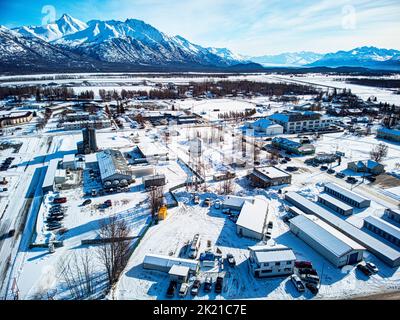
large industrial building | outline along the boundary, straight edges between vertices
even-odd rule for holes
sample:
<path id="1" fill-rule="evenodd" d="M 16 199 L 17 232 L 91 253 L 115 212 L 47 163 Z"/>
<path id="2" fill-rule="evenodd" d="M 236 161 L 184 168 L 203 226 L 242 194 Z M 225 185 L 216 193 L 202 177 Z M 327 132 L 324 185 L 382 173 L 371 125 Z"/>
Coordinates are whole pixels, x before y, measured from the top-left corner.
<path id="1" fill-rule="evenodd" d="M 400 246 L 400 228 L 397 227 L 391 224 L 384 220 L 374 216 L 369 216 L 364 219 L 364 227 L 369 230 L 380 236 L 390 242 L 398 246 Z"/>
<path id="2" fill-rule="evenodd" d="M 365 198 L 353 192 L 334 183 L 327 183 L 324 187 L 324 191 L 338 199 L 339 199 L 348 204 L 354 207 L 361 208 L 365 208 L 370 206 L 371 202 L 371 200 Z"/>
<path id="3" fill-rule="evenodd" d="M 375 255 L 384 262 L 391 267 L 395 267 L 400 266 L 400 252 L 373 237 L 346 221 L 342 219 L 326 209 L 320 206 L 314 202 L 307 199 L 295 192 L 288 192 L 285 196 L 285 200 L 292 204 L 307 214 L 311 214 L 316 216 L 328 224 L 363 246 L 369 251 Z"/>
<path id="4" fill-rule="evenodd" d="M 105 188 L 110 188 L 125 187 L 129 185 L 134 179 L 133 175 L 128 166 L 126 160 L 120 151 L 108 149 L 96 154 L 102 182 Z"/>
<path id="5" fill-rule="evenodd" d="M 264 188 L 268 188 L 273 186 L 277 186 L 285 184 L 290 184 L 292 176 L 289 174 L 275 167 L 270 167 L 258 168 L 254 168 L 253 172 L 248 176 L 251 181 L 252 187 Z"/>
<path id="6" fill-rule="evenodd" d="M 87 154 L 94 153 L 98 151 L 96 136 L 96 132 L 95 129 L 91 128 L 84 128 L 82 131 L 83 141 L 77 143 L 77 147 L 79 155 L 80 154 Z"/>
<path id="7" fill-rule="evenodd" d="M 54 191 L 55 178 L 58 167 L 59 161 L 59 159 L 53 159 L 49 161 L 49 162 L 44 180 L 44 181 L 42 185 L 42 190 L 43 194 Z"/>
<path id="8" fill-rule="evenodd" d="M 262 246 L 257 246 L 249 247 L 249 266 L 251 271 L 256 278 L 286 276 L 294 273 L 294 262 L 296 261 L 296 257 L 293 251 L 289 248 L 282 245 L 269 246 L 266 245 Z"/>
<path id="9" fill-rule="evenodd" d="M 365 248 L 326 223 L 315 217 L 306 215 L 298 215 L 298 216 L 290 220 L 290 228 L 293 233 L 337 267 L 341 267 L 345 265 L 352 265 L 362 260 Z"/>
<path id="10" fill-rule="evenodd" d="M 327 128 L 331 125 L 333 120 L 318 113 L 309 111 L 303 112 L 298 112 L 288 111 L 286 112 L 273 114 L 269 118 L 275 122 L 283 126 L 285 133 L 290 133 L 290 134 L 303 132 L 308 131 L 316 131 Z"/>

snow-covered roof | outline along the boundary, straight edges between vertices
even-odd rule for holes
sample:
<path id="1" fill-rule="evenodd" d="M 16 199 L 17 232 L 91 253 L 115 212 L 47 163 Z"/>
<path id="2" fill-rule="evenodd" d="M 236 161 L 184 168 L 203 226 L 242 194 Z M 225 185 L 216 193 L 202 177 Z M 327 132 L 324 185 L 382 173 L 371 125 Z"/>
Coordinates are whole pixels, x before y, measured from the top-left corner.
<path id="1" fill-rule="evenodd" d="M 297 260 L 295 255 L 291 249 L 286 249 L 284 250 L 262 251 L 256 251 L 255 250 L 254 255 L 259 263 L 269 263 L 280 262 L 293 261 Z"/>
<path id="2" fill-rule="evenodd" d="M 73 162 L 75 161 L 75 155 L 73 154 L 66 154 L 65 156 L 64 154 L 63 161 L 64 163 Z"/>
<path id="3" fill-rule="evenodd" d="M 188 275 L 190 271 L 190 268 L 186 266 L 174 265 L 173 265 L 169 271 L 169 275 L 181 276 L 184 277 Z"/>
<path id="4" fill-rule="evenodd" d="M 248 202 L 252 202 L 253 200 L 254 199 L 242 197 L 229 195 L 230 196 L 226 196 L 223 202 L 223 206 L 226 207 L 238 207 L 236 208 L 243 207 L 243 206 L 246 201 Z"/>
<path id="5" fill-rule="evenodd" d="M 44 188 L 53 186 L 54 182 L 54 177 L 55 177 L 58 165 L 59 159 L 53 159 L 51 160 L 50 160 L 46 173 L 42 187 Z"/>
<path id="6" fill-rule="evenodd" d="M 390 235 L 398 239 L 400 239 L 400 228 L 397 227 L 391 224 L 380 218 L 373 216 L 369 216 L 364 219 L 364 221 L 376 227 Z"/>
<path id="7" fill-rule="evenodd" d="M 393 266 L 398 266 L 400 263 L 400 252 L 396 250 L 368 234 L 346 221 L 313 202 L 307 199 L 295 192 L 288 192 L 285 196 L 286 200 L 297 206 L 301 206 L 300 209 L 305 211 L 306 213 L 315 215 L 336 229 L 339 230 L 356 241 L 361 244 L 381 259 Z"/>
<path id="8" fill-rule="evenodd" d="M 254 231 L 258 233 L 263 233 L 264 229 L 265 222 L 267 214 L 268 202 L 262 199 L 255 198 L 253 202 L 246 202 L 244 203 L 238 219 L 236 224 L 249 230 Z"/>
<path id="9" fill-rule="evenodd" d="M 354 208 L 349 205 L 335 198 L 328 194 L 324 193 L 322 194 L 320 194 L 319 197 L 324 200 L 331 204 L 335 205 L 336 207 L 341 209 L 345 211 L 351 210 Z"/>
<path id="10" fill-rule="evenodd" d="M 116 174 L 127 175 L 131 175 L 131 173 L 125 159 L 120 151 L 116 150 L 112 150 L 108 149 L 110 150 L 105 150 L 101 152 L 97 153 L 97 158 L 100 170 L 100 174 L 103 181 L 110 177 Z"/>
<path id="11" fill-rule="evenodd" d="M 257 171 L 261 173 L 265 176 L 270 179 L 275 179 L 279 178 L 288 177 L 289 175 L 289 174 L 275 167 L 271 166 L 270 167 L 258 168 L 254 170 Z"/>
<path id="12" fill-rule="evenodd" d="M 171 267 L 175 265 L 181 266 L 185 266 L 190 268 L 190 270 L 197 270 L 199 263 L 198 261 L 186 259 L 179 258 L 168 256 L 152 254 L 147 254 L 145 257 L 143 262 L 144 264 L 155 265 L 162 267 Z"/>
<path id="13" fill-rule="evenodd" d="M 262 118 L 257 120 L 252 123 L 252 126 L 265 129 L 269 127 L 274 126 L 281 127 L 280 125 L 275 123 L 269 119 L 267 118 Z"/>
<path id="14" fill-rule="evenodd" d="M 366 201 L 371 201 L 347 189 L 340 186 L 335 183 L 328 183 L 326 184 L 325 185 L 325 189 L 328 189 L 336 192 L 340 194 L 359 203 Z"/>
<path id="15" fill-rule="evenodd" d="M 354 250 L 364 250 L 366 249 L 351 239 L 317 218 L 316 217 L 312 218 L 305 215 L 300 215 L 296 217 L 291 219 L 289 222 L 306 234 L 311 238 L 337 257 L 340 257 Z"/>

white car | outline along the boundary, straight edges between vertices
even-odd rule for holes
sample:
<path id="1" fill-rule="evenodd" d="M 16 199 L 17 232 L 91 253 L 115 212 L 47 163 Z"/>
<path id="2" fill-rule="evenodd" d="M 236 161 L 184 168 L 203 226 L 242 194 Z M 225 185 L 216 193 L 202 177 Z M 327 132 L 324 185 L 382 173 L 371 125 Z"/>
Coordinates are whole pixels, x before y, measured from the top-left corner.
<path id="1" fill-rule="evenodd" d="M 292 275 L 291 278 L 291 280 L 295 287 L 298 292 L 303 292 L 305 291 L 305 287 L 303 283 L 300 278 L 296 275 Z"/>
<path id="2" fill-rule="evenodd" d="M 365 266 L 373 273 L 375 274 L 379 272 L 379 270 L 376 265 L 370 262 L 367 262 Z"/>
<path id="3" fill-rule="evenodd" d="M 182 283 L 179 291 L 179 296 L 181 297 L 185 297 L 187 294 L 189 287 L 190 286 L 186 283 Z"/>

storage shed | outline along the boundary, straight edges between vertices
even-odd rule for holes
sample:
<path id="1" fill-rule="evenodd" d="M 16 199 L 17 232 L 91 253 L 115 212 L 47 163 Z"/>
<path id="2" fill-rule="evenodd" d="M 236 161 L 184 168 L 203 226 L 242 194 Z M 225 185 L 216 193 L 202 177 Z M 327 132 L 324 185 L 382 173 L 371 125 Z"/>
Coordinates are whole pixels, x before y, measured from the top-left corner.
<path id="1" fill-rule="evenodd" d="M 365 248 L 326 223 L 315 217 L 303 215 L 300 215 L 290 220 L 290 230 L 298 237 L 323 256 L 334 265 L 337 267 L 341 267 L 345 265 L 352 265 L 362 260 Z"/>
<path id="2" fill-rule="evenodd" d="M 369 251 L 375 255 L 389 266 L 392 267 L 396 267 L 400 266 L 400 252 L 396 250 L 379 240 L 363 231 L 320 206 L 313 202 L 294 192 L 288 192 L 285 196 L 286 200 L 308 214 L 313 214 L 339 231 L 363 246 Z"/>
<path id="3" fill-rule="evenodd" d="M 385 213 L 388 218 L 398 223 L 400 223 L 400 210 L 398 209 L 391 209 L 389 208 L 385 210 Z"/>
<path id="4" fill-rule="evenodd" d="M 324 191 L 338 199 L 339 199 L 348 204 L 355 207 L 360 208 L 365 208 L 370 206 L 371 202 L 371 200 L 365 198 L 353 192 L 334 183 L 327 183 L 324 187 Z"/>
<path id="5" fill-rule="evenodd" d="M 168 273 L 171 281 L 175 281 L 179 283 L 186 283 L 188 280 L 189 275 L 190 271 L 190 268 L 185 266 L 173 265 Z"/>
<path id="6" fill-rule="evenodd" d="M 318 197 L 318 202 L 343 215 L 348 216 L 353 214 L 353 207 L 352 207 L 345 203 L 333 197 L 328 194 L 320 194 Z"/>
<path id="7" fill-rule="evenodd" d="M 390 242 L 398 246 L 400 246 L 400 228 L 397 227 L 391 224 L 380 218 L 373 216 L 369 216 L 364 219 L 364 227 L 369 230 L 373 232 Z"/>
<path id="8" fill-rule="evenodd" d="M 198 261 L 167 256 L 161 255 L 151 254 L 147 254 L 144 259 L 143 264 L 143 268 L 153 270 L 164 272 L 168 273 L 173 265 L 188 267 L 190 271 L 190 274 L 196 274 L 198 271 L 200 266 Z"/>

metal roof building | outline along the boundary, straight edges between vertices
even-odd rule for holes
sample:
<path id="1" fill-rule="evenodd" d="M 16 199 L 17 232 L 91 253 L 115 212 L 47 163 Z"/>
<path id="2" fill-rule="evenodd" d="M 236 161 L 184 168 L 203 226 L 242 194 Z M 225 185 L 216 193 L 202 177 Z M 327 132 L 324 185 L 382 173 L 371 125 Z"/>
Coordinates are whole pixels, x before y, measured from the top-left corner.
<path id="1" fill-rule="evenodd" d="M 333 197 L 328 194 L 320 194 L 318 197 L 318 202 L 326 206 L 343 215 L 347 216 L 353 214 L 353 207 Z"/>
<path id="2" fill-rule="evenodd" d="M 165 272 L 169 272 L 172 266 L 182 266 L 190 268 L 190 273 L 196 273 L 199 269 L 199 262 L 195 260 L 184 259 L 168 256 L 152 254 L 147 254 L 144 259 L 143 264 L 143 268 Z"/>
<path id="3" fill-rule="evenodd" d="M 314 214 L 322 220 L 363 246 L 369 251 L 376 255 L 380 259 L 387 264 L 392 267 L 400 266 L 400 252 L 373 237 L 351 224 L 343 220 L 327 210 L 313 202 L 294 192 L 288 192 L 285 196 L 286 200 L 308 214 Z"/>
<path id="4" fill-rule="evenodd" d="M 326 258 L 330 262 L 337 267 L 354 264 L 362 260 L 365 248 L 326 223 L 313 216 L 300 215 L 290 220 L 290 228 L 293 233 Z"/>
<path id="5" fill-rule="evenodd" d="M 100 171 L 101 179 L 105 187 L 119 186 L 123 185 L 127 185 L 133 180 L 132 173 L 129 168 L 124 157 L 120 151 L 114 150 L 109 149 L 98 153 L 96 155 Z"/>
<path id="6" fill-rule="evenodd" d="M 364 219 L 364 227 L 368 229 L 394 244 L 398 246 L 400 246 L 400 228 L 397 227 L 391 224 L 380 218 L 373 216 L 368 216 L 368 217 Z"/>
<path id="7" fill-rule="evenodd" d="M 369 207 L 371 203 L 371 200 L 365 198 L 353 192 L 334 183 L 327 183 L 324 187 L 324 191 L 329 194 L 353 206 L 358 208 L 362 208 Z"/>
<path id="8" fill-rule="evenodd" d="M 54 183 L 56 172 L 58 168 L 59 159 L 53 159 L 49 161 L 49 162 L 44 180 L 42 186 L 42 192 L 45 193 L 52 191 L 54 191 Z"/>
<path id="9" fill-rule="evenodd" d="M 267 217 L 268 203 L 264 200 L 255 198 L 252 202 L 245 201 L 236 224 L 237 233 L 242 236 L 255 239 L 262 240 L 264 239 L 265 229 Z"/>

